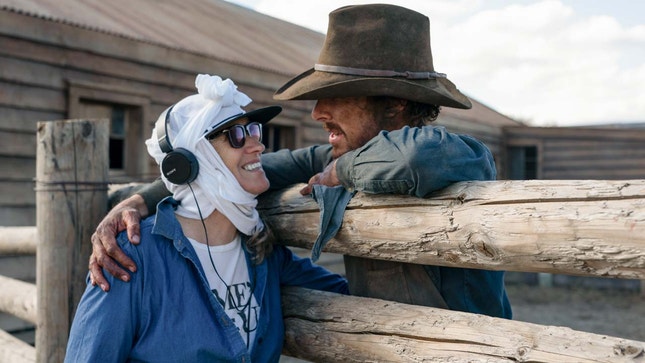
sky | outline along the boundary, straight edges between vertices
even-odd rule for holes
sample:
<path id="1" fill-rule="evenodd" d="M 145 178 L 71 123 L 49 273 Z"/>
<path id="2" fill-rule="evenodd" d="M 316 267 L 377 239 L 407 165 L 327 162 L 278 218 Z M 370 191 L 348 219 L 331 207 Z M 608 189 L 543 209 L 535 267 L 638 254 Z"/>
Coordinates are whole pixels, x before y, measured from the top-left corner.
<path id="1" fill-rule="evenodd" d="M 321 32 L 326 33 L 329 12 L 344 5 L 384 2 L 409 8 L 424 14 L 430 18 L 431 43 L 435 70 L 445 74 L 465 94 L 501 113 L 533 126 L 570 126 L 638 122 L 645 123 L 645 1 L 639 0 L 449 0 L 351 1 L 323 0 L 317 1 L 295 0 L 227 0 L 271 16 Z"/>

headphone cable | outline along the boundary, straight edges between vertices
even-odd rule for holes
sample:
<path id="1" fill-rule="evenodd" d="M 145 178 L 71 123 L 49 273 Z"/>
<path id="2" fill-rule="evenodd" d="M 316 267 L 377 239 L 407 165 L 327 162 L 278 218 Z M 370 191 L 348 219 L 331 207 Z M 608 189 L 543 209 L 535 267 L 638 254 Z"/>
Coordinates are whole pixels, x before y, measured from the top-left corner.
<path id="1" fill-rule="evenodd" d="M 228 294 L 230 287 L 222 277 L 218 271 L 214 263 L 211 252 L 206 225 L 194 191 L 190 182 L 187 183 L 195 201 L 200 219 L 202 225 L 204 230 L 208 254 L 210 262 L 215 272 L 218 277 L 222 282 L 226 288 L 226 294 Z M 234 309 L 243 313 L 246 311 L 246 324 L 248 324 L 246 331 L 247 338 L 246 340 L 247 350 L 250 345 L 250 333 L 251 325 L 250 327 L 251 304 L 255 287 L 256 271 L 255 267 L 253 265 L 253 279 L 251 279 L 251 291 L 247 302 L 243 305 L 242 310 Z M 225 302 L 222 307 L 225 308 Z M 226 296 L 223 297 L 226 299 Z"/>

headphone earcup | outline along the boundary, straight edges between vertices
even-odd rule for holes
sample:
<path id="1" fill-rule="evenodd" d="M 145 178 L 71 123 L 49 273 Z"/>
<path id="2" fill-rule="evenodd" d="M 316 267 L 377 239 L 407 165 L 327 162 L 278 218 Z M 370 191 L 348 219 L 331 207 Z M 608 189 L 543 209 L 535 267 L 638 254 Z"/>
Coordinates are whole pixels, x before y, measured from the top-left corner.
<path id="1" fill-rule="evenodd" d="M 183 148 L 176 148 L 166 154 L 161 164 L 161 170 L 166 179 L 172 183 L 178 185 L 189 183 L 195 180 L 198 174 L 199 166 L 196 158 L 193 153 Z"/>

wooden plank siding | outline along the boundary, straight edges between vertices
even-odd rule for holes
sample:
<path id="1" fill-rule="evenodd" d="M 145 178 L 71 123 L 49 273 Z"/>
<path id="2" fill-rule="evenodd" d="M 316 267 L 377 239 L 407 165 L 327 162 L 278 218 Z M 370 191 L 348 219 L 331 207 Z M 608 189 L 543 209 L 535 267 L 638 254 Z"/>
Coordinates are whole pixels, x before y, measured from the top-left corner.
<path id="1" fill-rule="evenodd" d="M 544 128 L 526 127 L 520 128 L 510 127 L 504 129 L 507 146 L 539 146 L 539 179 L 640 179 L 645 178 L 645 130 L 633 129 L 603 128 Z"/>
<path id="2" fill-rule="evenodd" d="M 132 180 L 149 180 L 157 176 L 156 166 L 148 156 L 143 141 L 149 136 L 157 116 L 172 103 L 194 92 L 194 78 L 197 73 L 210 73 L 234 79 L 239 88 L 255 100 L 250 109 L 277 103 L 272 98 L 273 92 L 290 78 L 288 74 L 259 67 L 255 68 L 218 59 L 210 56 L 137 40 L 5 10 L 0 10 L 0 146 L 0 162 L 4 166 L 0 172 L 0 215 L 3 225 L 33 225 L 35 221 L 35 197 L 33 180 L 35 175 L 36 121 L 74 118 L 74 98 L 103 93 L 110 95 L 110 102 L 134 103 L 144 109 L 137 149 L 131 154 L 138 155 L 148 161 L 143 174 L 134 174 Z M 309 119 L 311 102 L 291 102 L 282 104 L 285 110 L 275 123 L 293 126 L 297 129 L 304 119 Z M 297 147 L 327 139 L 320 128 L 320 136 L 302 137 L 300 130 Z"/>

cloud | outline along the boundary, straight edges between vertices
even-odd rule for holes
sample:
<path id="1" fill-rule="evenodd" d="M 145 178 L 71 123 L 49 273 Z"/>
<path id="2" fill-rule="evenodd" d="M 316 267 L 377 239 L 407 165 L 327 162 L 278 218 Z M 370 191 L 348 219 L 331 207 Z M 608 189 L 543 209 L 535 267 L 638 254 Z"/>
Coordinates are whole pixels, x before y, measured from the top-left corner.
<path id="1" fill-rule="evenodd" d="M 514 5 L 492 10 L 484 10 L 451 25 L 443 31 L 445 37 L 433 40 L 437 69 L 457 75 L 452 79 L 462 89 L 475 98 L 510 116 L 531 121 L 536 125 L 556 124 L 565 125 L 645 119 L 645 107 L 638 99 L 643 92 L 643 80 L 644 57 L 635 62 L 631 56 L 645 45 L 641 27 L 623 27 L 613 17 L 601 16 L 583 18 L 576 16 L 575 10 L 559 1 L 543 1 L 527 5 Z"/>

